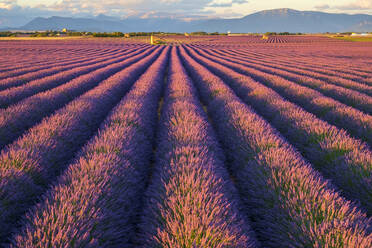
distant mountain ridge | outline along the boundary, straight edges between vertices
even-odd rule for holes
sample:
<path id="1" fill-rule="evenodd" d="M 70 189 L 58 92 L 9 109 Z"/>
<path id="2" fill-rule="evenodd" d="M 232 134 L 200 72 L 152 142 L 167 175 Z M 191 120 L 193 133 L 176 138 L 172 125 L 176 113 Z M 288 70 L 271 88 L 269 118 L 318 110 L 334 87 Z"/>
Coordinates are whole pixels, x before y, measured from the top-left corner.
<path id="1" fill-rule="evenodd" d="M 258 32 L 301 32 L 308 33 L 331 32 L 344 32 L 348 31 L 361 32 L 372 31 L 372 15 L 358 14 L 354 15 L 346 14 L 337 14 L 312 11 L 301 11 L 286 8 L 282 9 L 267 10 L 254 13 L 241 18 L 229 19 L 216 19 L 185 21 L 181 19 L 163 18 L 135 18 L 121 19 L 104 15 L 100 15 L 94 18 L 83 18 L 61 17 L 55 16 L 47 18 L 38 17 L 25 25 L 18 28 L 24 30 L 60 30 L 64 28 L 80 31 L 107 32 L 119 31 L 124 32 L 149 32 L 153 31 L 174 32 L 191 32 L 195 31 L 218 32 L 225 32 L 229 31 L 237 33 Z"/>

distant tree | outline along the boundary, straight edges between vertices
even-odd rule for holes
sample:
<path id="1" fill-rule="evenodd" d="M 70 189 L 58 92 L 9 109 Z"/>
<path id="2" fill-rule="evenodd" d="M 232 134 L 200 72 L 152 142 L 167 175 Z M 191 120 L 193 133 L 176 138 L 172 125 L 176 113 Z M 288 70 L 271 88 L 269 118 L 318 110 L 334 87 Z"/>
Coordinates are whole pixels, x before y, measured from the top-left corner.
<path id="1" fill-rule="evenodd" d="M 208 33 L 203 31 L 198 31 L 196 32 L 192 32 L 189 34 L 194 35 L 208 35 Z"/>
<path id="2" fill-rule="evenodd" d="M 6 32 L 0 32 L 0 37 L 10 37 L 14 34 L 13 33 L 9 31 L 4 31 Z"/>
<path id="3" fill-rule="evenodd" d="M 68 31 L 67 34 L 67 36 L 81 36 L 85 35 L 84 32 L 70 31 Z"/>
<path id="4" fill-rule="evenodd" d="M 36 32 L 32 34 L 31 33 L 30 37 L 48 37 L 48 33 L 46 32 Z"/>

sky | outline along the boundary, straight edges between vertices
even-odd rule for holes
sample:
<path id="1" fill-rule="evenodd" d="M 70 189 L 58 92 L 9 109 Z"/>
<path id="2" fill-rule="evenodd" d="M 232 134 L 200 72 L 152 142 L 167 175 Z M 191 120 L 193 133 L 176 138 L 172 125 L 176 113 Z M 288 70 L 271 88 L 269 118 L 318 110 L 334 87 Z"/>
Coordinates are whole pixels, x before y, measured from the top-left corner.
<path id="1" fill-rule="evenodd" d="M 348 13 L 352 14 L 357 13 L 372 14 L 372 0 L 0 0 L 0 26 L 20 24 L 38 16 L 43 17 L 47 17 L 55 15 L 64 16 L 89 17 L 103 14 L 122 18 L 126 18 L 134 16 L 143 18 L 148 17 L 170 17 L 187 19 L 204 18 L 216 18 L 214 17 L 228 18 L 241 17 L 258 11 L 279 8 L 290 8 L 300 10 L 314 10 L 335 13 Z"/>
<path id="2" fill-rule="evenodd" d="M 269 9 L 282 8 L 291 8 L 299 10 L 320 10 L 328 12 L 359 13 L 363 13 L 372 14 L 372 0 L 277 0 L 104 0 L 30 0 L 0 0 L 0 8 L 2 3 L 24 7 L 40 8 L 46 10 L 57 11 L 68 10 L 75 14 L 89 13 L 94 15 L 102 13 L 111 15 L 124 16 L 132 14 L 147 12 L 168 12 L 176 14 L 195 15 L 208 15 L 222 17 L 228 17 L 243 16 L 257 11 Z"/>

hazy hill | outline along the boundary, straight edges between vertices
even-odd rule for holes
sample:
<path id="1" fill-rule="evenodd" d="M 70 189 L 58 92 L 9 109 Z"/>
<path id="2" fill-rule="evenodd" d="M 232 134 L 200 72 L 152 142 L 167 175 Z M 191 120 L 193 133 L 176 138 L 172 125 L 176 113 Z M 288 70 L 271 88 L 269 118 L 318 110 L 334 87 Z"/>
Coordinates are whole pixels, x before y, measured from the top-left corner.
<path id="1" fill-rule="evenodd" d="M 49 18 L 45 18 L 39 17 L 34 19 L 30 22 L 19 28 L 22 30 L 60 30 L 66 28 L 72 30 L 85 31 L 108 32 L 124 30 L 128 28 L 125 24 L 119 20 L 110 20 L 98 17 L 99 18 L 79 18 L 63 17 L 53 16 Z"/>
<path id="2" fill-rule="evenodd" d="M 100 15 L 95 18 L 82 18 L 60 17 L 55 16 L 48 18 L 36 18 L 27 24 L 19 28 L 23 30 L 59 30 L 65 28 L 82 31 L 92 31 L 103 32 L 120 31 L 124 32 L 143 31 L 185 32 L 198 31 L 217 32 L 265 32 L 269 31 L 276 32 L 304 32 L 308 33 L 327 32 L 360 31 L 372 31 L 372 16 L 360 14 L 359 15 L 339 14 L 335 14 L 313 11 L 299 11 L 291 9 L 276 9 L 274 10 L 267 10 L 248 15 L 242 18 L 228 19 L 217 19 L 186 21 L 180 19 L 162 18 L 136 18 L 120 19 L 103 15 Z"/>

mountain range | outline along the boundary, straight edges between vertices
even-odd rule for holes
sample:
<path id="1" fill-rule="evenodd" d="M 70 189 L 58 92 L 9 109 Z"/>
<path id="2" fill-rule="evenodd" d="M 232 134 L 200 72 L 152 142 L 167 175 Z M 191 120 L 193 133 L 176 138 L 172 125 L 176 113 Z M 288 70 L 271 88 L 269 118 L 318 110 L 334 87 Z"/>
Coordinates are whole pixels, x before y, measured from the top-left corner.
<path id="1" fill-rule="evenodd" d="M 54 16 L 47 18 L 37 17 L 25 25 L 17 28 L 21 30 L 60 30 L 64 28 L 80 31 L 105 32 L 112 32 L 116 31 L 127 32 L 150 32 L 154 31 L 171 32 L 191 32 L 195 31 L 218 32 L 225 32 L 230 31 L 234 33 L 263 32 L 298 32 L 307 33 L 340 32 L 352 31 L 355 32 L 372 32 L 372 15 L 360 14 L 351 15 L 349 14 L 337 14 L 314 11 L 300 11 L 286 8 L 282 9 L 267 10 L 254 13 L 241 18 L 227 19 L 214 19 L 186 20 L 171 18 L 132 18 L 122 19 L 110 16 L 100 15 L 93 18 L 79 18 Z"/>

